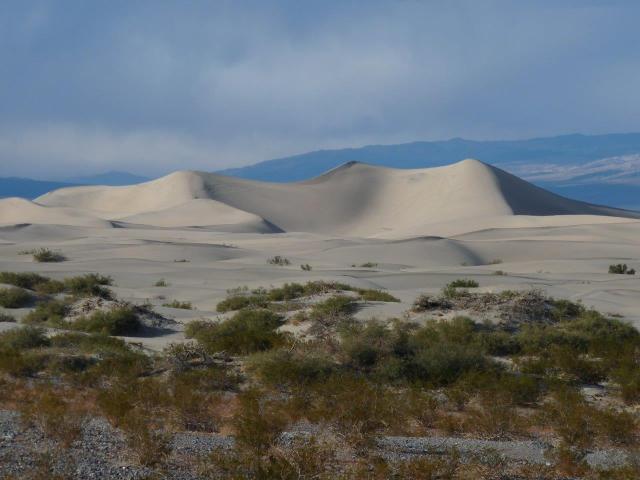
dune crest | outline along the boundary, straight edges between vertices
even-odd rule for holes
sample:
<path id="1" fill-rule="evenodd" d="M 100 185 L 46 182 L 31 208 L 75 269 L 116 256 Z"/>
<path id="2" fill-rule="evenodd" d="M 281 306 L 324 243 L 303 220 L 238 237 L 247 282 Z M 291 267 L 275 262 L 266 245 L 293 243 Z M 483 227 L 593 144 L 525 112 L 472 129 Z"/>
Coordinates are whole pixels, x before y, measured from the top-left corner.
<path id="1" fill-rule="evenodd" d="M 286 184 L 251 181 L 209 173 L 186 171 L 176 172 L 160 179 L 137 185 L 122 187 L 81 187 L 60 189 L 39 197 L 36 202 L 49 207 L 82 208 L 101 218 L 159 226 L 186 226 L 241 225 L 240 231 L 290 231 L 343 234 L 359 236 L 399 235 L 428 231 L 428 225 L 517 216 L 539 216 L 578 215 L 635 218 L 640 217 L 639 213 L 583 203 L 562 197 L 535 186 L 501 170 L 476 160 L 468 159 L 445 167 L 418 169 L 393 169 L 350 162 L 308 181 Z"/>

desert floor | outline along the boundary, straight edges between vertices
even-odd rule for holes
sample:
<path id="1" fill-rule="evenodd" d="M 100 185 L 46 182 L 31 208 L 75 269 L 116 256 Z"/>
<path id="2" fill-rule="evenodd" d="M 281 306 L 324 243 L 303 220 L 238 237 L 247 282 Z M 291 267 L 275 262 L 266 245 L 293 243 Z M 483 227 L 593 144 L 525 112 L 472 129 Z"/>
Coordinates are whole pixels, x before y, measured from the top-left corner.
<path id="1" fill-rule="evenodd" d="M 161 228 L 128 226 L 124 228 L 80 227 L 41 225 L 0 226 L 0 271 L 34 271 L 56 278 L 94 272 L 112 276 L 115 284 L 114 291 L 119 298 L 137 303 L 151 302 L 159 313 L 179 321 L 174 328 L 149 336 L 132 339 L 152 349 L 160 349 L 168 343 L 184 340 L 183 325 L 193 319 L 217 317 L 216 304 L 226 296 L 226 290 L 246 285 L 250 288 L 276 286 L 292 281 L 301 282 L 314 279 L 335 280 L 361 287 L 386 289 L 400 299 L 402 303 L 366 303 L 358 313 L 358 318 L 402 316 L 419 294 L 439 291 L 446 283 L 458 278 L 472 278 L 479 282 L 481 291 L 537 288 L 554 297 L 578 300 L 607 314 L 618 315 L 640 328 L 640 280 L 638 276 L 607 274 L 609 264 L 624 263 L 640 271 L 640 220 L 586 217 L 532 217 L 493 223 L 501 228 L 459 223 L 448 237 L 425 236 L 400 239 L 352 238 L 306 233 L 261 234 L 251 233 L 222 233 L 203 228 Z M 62 252 L 68 259 L 60 263 L 37 263 L 25 252 L 41 246 Z M 193 302 L 193 310 L 168 308 L 161 305 L 172 300 Z M 276 255 L 284 256 L 292 262 L 290 266 L 268 265 L 267 259 Z M 19 319 L 28 309 L 10 311 Z M 15 323 L 0 323 L 0 329 L 14 328 Z M 168 283 L 167 287 L 153 286 L 160 278 Z M 310 264 L 313 269 L 309 272 L 301 270 L 300 264 Z M 369 268 L 360 266 L 370 262 L 377 265 Z"/>

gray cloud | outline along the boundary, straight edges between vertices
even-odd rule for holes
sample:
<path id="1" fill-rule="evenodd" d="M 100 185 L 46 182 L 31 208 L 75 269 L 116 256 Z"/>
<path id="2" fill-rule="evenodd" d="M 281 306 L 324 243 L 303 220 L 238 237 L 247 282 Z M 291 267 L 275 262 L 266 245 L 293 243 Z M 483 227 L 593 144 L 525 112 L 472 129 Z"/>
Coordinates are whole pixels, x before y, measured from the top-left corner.
<path id="1" fill-rule="evenodd" d="M 0 175 L 64 176 L 66 167 L 83 174 L 116 168 L 154 175 L 180 168 L 211 170 L 319 148 L 454 137 L 507 138 L 574 132 L 594 133 L 640 130 L 640 94 L 635 87 L 640 80 L 640 33 L 636 24 L 640 9 L 635 2 L 561 1 L 546 2 L 468 1 L 437 2 L 412 0 L 308 2 L 288 1 L 124 1 L 97 2 L 7 1 L 0 8 L 0 106 Z"/>

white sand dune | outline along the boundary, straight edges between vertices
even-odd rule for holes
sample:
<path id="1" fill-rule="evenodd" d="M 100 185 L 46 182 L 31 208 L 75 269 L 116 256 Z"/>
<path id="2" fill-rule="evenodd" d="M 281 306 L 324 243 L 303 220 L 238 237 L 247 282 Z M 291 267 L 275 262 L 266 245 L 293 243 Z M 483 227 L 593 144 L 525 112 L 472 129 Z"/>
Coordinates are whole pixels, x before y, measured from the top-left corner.
<path id="1" fill-rule="evenodd" d="M 567 216 L 566 220 L 573 224 L 611 222 L 610 217 L 639 218 L 639 213 L 583 203 L 562 197 L 537 187 L 503 171 L 475 160 L 465 160 L 446 167 L 407 170 L 376 167 L 354 162 L 339 167 L 309 181 L 289 184 L 265 183 L 200 172 L 177 172 L 157 180 L 138 185 L 122 187 L 81 187 L 61 189 L 39 197 L 35 202 L 52 207 L 83 208 L 104 219 L 119 219 L 127 222 L 166 227 L 189 226 L 224 226 L 232 231 L 261 232 L 274 231 L 330 233 L 354 236 L 402 236 L 452 233 L 443 226 L 454 223 L 453 234 L 465 232 L 459 226 L 467 224 L 478 229 L 508 225 L 515 227 L 533 225 L 562 224 L 564 220 L 552 217 Z"/>
<path id="2" fill-rule="evenodd" d="M 238 209 L 217 201 L 208 199 L 193 199 L 179 205 L 160 210 L 127 216 L 117 219 L 126 223 L 164 227 L 211 227 L 218 231 L 237 233 L 276 233 L 280 231 L 258 216 Z"/>
<path id="3" fill-rule="evenodd" d="M 33 224 L 42 224 L 75 226 L 94 227 L 111 228 L 112 224 L 89 213 L 78 209 L 65 207 L 57 208 L 40 205 L 25 199 L 19 198 L 8 198 L 4 199 L 0 199 L 0 225 Z"/>

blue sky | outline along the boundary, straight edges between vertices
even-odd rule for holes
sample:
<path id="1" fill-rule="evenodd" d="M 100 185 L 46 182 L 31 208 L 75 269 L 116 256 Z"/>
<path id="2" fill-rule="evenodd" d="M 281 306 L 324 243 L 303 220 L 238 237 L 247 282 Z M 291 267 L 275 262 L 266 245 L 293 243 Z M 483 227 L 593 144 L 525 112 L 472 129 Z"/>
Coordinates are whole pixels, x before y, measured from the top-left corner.
<path id="1" fill-rule="evenodd" d="M 595 133 L 640 131 L 640 2 L 608 1 L 437 1 L 417 0 L 231 1 L 5 0 L 0 3 L 0 176 L 16 175 L 59 178 L 117 169 L 154 176 L 178 169 L 214 170 L 317 149 L 462 137 L 478 139 L 522 138 L 578 132 Z"/>

